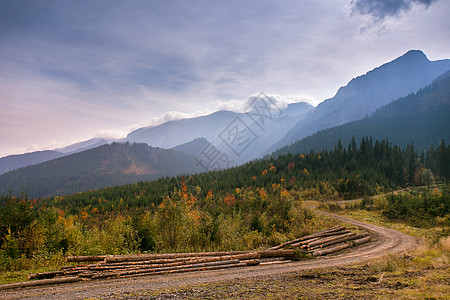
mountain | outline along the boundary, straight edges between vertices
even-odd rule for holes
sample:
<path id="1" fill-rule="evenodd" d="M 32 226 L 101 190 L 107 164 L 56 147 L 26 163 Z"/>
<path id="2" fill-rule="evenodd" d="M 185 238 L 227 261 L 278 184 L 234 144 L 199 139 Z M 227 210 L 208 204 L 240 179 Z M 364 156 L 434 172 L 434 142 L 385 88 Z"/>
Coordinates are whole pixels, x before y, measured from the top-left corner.
<path id="1" fill-rule="evenodd" d="M 291 145 L 280 149 L 272 155 L 276 156 L 287 153 L 295 154 L 309 152 L 310 150 L 319 151 L 323 149 L 331 150 L 341 140 L 342 145 L 348 144 L 353 137 L 358 141 L 365 136 L 369 136 L 376 140 L 388 139 L 395 144 L 404 147 L 413 141 L 417 151 L 429 149 L 431 144 L 437 146 L 442 139 L 450 142 L 450 70 L 439 77 L 426 87 L 418 91 L 384 106 L 376 111 L 372 116 L 318 132 Z"/>
<path id="2" fill-rule="evenodd" d="M 103 138 L 93 138 L 88 140 L 72 144 L 68 146 L 62 148 L 56 149 L 54 150 L 56 151 L 68 154 L 71 154 L 98 147 L 100 146 L 108 143 L 108 141 Z"/>
<path id="3" fill-rule="evenodd" d="M 50 150 L 45 151 L 39 151 L 17 155 L 12 155 L 0 158 L 0 175 L 11 170 L 12 170 L 36 164 L 50 160 L 58 158 L 66 154 L 56 151 Z"/>
<path id="4" fill-rule="evenodd" d="M 73 154 L 49 161 L 8 172 L 0 176 L 0 194 L 6 194 L 10 189 L 16 192 L 25 191 L 31 197 L 39 197 L 61 195 L 122 184 L 155 179 L 160 177 L 194 173 L 202 171 L 192 155 L 179 151 L 154 148 L 145 144 L 113 143 L 100 146 L 96 148 Z"/>
<path id="5" fill-rule="evenodd" d="M 191 141 L 172 148 L 172 150 L 181 151 L 192 155 L 195 156 L 202 152 L 203 150 L 209 146 L 210 146 L 210 142 L 209 142 L 204 138 L 197 138 Z"/>
<path id="6" fill-rule="evenodd" d="M 193 118 L 169 121 L 158 126 L 141 128 L 134 131 L 128 134 L 125 140 L 129 142 L 133 142 L 146 143 L 154 147 L 158 147 L 168 149 L 201 137 L 211 140 L 216 139 L 217 135 L 224 126 L 241 114 L 229 111 L 219 111 L 208 115 Z"/>
<path id="7" fill-rule="evenodd" d="M 281 138 L 280 132 L 285 132 L 308 114 L 308 112 L 314 107 L 308 103 L 304 102 L 290 104 L 284 109 L 277 107 L 276 102 L 272 97 L 261 93 L 248 98 L 249 110 L 246 114 L 227 111 L 220 111 L 204 116 L 187 119 L 170 121 L 157 126 L 140 128 L 128 134 L 124 141 L 146 143 L 154 147 L 172 148 L 199 138 L 204 138 L 217 148 L 220 152 L 228 157 L 229 164 L 223 167 L 240 164 L 261 156 L 268 147 Z M 197 154 L 201 154 L 201 149 Z"/>
<path id="8" fill-rule="evenodd" d="M 411 50 L 402 56 L 371 71 L 350 81 L 347 86 L 341 87 L 333 98 L 326 100 L 318 105 L 308 116 L 301 120 L 291 129 L 287 133 L 281 140 L 270 147 L 266 153 L 270 153 L 280 148 L 310 135 L 320 130 L 325 129 L 359 119 L 374 112 L 377 109 L 399 98 L 407 95 L 420 89 L 429 84 L 437 77 L 450 69 L 450 60 L 429 61 L 423 52 L 416 50 Z"/>
<path id="9" fill-rule="evenodd" d="M 16 155 L 12 155 L 0 158 L 0 175 L 8 171 L 9 171 L 37 164 L 51 160 L 71 154 L 94 148 L 108 143 L 109 142 L 102 138 L 95 138 L 89 140 L 73 144 L 66 147 L 53 150 L 38 151 L 22 154 Z"/>

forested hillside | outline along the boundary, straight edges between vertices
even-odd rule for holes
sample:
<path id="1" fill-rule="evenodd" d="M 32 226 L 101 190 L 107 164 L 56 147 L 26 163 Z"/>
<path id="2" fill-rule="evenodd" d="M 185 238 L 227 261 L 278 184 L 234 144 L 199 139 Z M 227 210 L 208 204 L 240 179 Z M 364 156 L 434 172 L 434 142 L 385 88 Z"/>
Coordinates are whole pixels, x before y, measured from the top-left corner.
<path id="1" fill-rule="evenodd" d="M 347 147 L 339 144 L 331 151 L 310 152 L 298 155 L 282 155 L 278 157 L 251 162 L 242 166 L 225 170 L 202 173 L 184 177 L 186 181 L 200 199 L 207 197 L 209 190 L 222 196 L 232 193 L 238 188 L 256 187 L 270 190 L 274 184 L 282 183 L 286 189 L 316 189 L 319 193 L 328 193 L 332 197 L 339 195 L 348 198 L 365 195 L 373 195 L 381 190 L 387 190 L 409 185 L 422 184 L 423 180 L 419 176 L 424 169 L 430 169 L 444 180 L 449 177 L 448 163 L 450 154 L 450 147 L 445 145 L 443 140 L 437 149 L 432 148 L 425 154 L 417 156 L 413 143 L 404 149 L 393 145 L 386 140 L 373 142 L 371 138 L 364 138 L 358 143 L 353 139 Z M 86 207 L 97 208 L 102 211 L 113 211 L 120 205 L 129 208 L 136 208 L 151 207 L 159 205 L 165 196 L 170 196 L 175 189 L 179 188 L 183 177 L 167 177 L 149 182 L 142 182 L 69 195 L 62 197 L 57 197 L 58 201 L 53 202 L 52 198 L 40 199 L 35 205 L 40 206 L 56 206 L 62 209 L 68 209 L 70 213 L 78 213 Z"/>
<path id="2" fill-rule="evenodd" d="M 6 194 L 10 190 L 16 193 L 25 192 L 31 197 L 41 197 L 57 195 L 62 195 L 122 184 L 155 179 L 160 177 L 194 173 L 202 170 L 192 156 L 183 152 L 149 147 L 145 144 L 114 143 L 105 145 L 92 149 L 35 165 L 8 172 L 0 176 L 0 193 Z"/>
<path id="3" fill-rule="evenodd" d="M 420 151 L 428 149 L 431 144 L 437 145 L 442 139 L 450 141 L 450 72 L 446 72 L 427 87 L 391 103 L 377 110 L 372 116 L 356 121 L 321 131 L 276 151 L 273 155 L 289 153 L 303 153 L 311 150 L 332 149 L 340 139 L 345 144 L 350 142 L 353 136 L 359 141 L 362 137 L 369 136 L 379 140 L 386 139 L 401 147 L 405 147 L 413 141 L 416 149 Z"/>

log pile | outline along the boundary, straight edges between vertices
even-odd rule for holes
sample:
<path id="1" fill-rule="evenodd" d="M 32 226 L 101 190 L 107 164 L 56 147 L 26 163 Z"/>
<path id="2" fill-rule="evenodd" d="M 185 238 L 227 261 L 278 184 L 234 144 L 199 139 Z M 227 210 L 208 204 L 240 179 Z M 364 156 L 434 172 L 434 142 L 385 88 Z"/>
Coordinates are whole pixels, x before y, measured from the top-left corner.
<path id="1" fill-rule="evenodd" d="M 178 273 L 231 268 L 272 264 L 289 262 L 298 258 L 299 251 L 306 252 L 315 257 L 332 253 L 370 241 L 370 236 L 365 232 L 360 233 L 352 232 L 341 225 L 317 233 L 286 242 L 266 250 L 258 251 L 205 252 L 193 253 L 151 254 L 125 255 L 75 256 L 67 257 L 66 262 L 78 263 L 77 265 L 65 266 L 57 271 L 29 274 L 30 281 L 6 285 L 0 285 L 0 289 L 50 284 L 107 278 L 118 278 Z"/>
<path id="2" fill-rule="evenodd" d="M 337 226 L 320 232 L 283 243 L 277 246 L 268 249 L 274 251 L 287 247 L 290 247 L 294 249 L 303 249 L 308 253 L 315 257 L 334 253 L 342 250 L 348 248 L 363 244 L 371 241 L 370 235 L 366 232 L 362 232 L 358 233 L 348 230 L 343 226 Z"/>

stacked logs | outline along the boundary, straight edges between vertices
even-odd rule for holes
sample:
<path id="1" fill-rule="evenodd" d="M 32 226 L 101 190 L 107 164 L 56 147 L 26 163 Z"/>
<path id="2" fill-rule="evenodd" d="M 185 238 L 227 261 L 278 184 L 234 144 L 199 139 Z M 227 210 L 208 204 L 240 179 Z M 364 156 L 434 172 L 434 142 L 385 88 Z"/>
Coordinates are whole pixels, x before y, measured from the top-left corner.
<path id="1" fill-rule="evenodd" d="M 313 256 L 321 256 L 337 252 L 342 250 L 348 248 L 363 244 L 371 241 L 370 235 L 366 232 L 362 232 L 358 233 L 348 230 L 343 226 L 338 226 L 310 235 L 286 242 L 277 246 L 271 248 L 268 250 L 276 250 L 287 247 L 291 247 L 294 249 L 303 249 Z"/>
<path id="2" fill-rule="evenodd" d="M 80 262 L 84 259 L 87 261 L 98 261 L 97 263 L 68 266 L 63 267 L 58 271 L 47 272 L 34 274 L 29 275 L 29 279 L 44 279 L 76 276 L 87 280 L 91 279 L 133 277 L 138 276 L 164 274 L 231 268 L 237 267 L 259 265 L 261 256 L 258 252 L 242 251 L 236 251 L 234 252 L 213 252 L 191 253 L 161 254 L 125 255 L 109 256 L 87 257 L 68 257 L 67 262 Z M 281 250 L 280 255 L 287 250 Z"/>
<path id="3" fill-rule="evenodd" d="M 299 251 L 305 251 L 313 256 L 319 256 L 332 253 L 370 241 L 370 236 L 365 232 L 360 233 L 352 232 L 341 225 L 317 233 L 286 242 L 266 250 L 260 251 L 205 252 L 193 253 L 151 254 L 101 256 L 81 256 L 67 257 L 66 261 L 73 263 L 85 263 L 69 266 L 64 266 L 60 270 L 33 274 L 29 274 L 30 281 L 4 285 L 0 285 L 0 290 L 10 288 L 51 284 L 108 278 L 118 278 L 166 274 L 231 268 L 288 262 L 298 258 Z"/>

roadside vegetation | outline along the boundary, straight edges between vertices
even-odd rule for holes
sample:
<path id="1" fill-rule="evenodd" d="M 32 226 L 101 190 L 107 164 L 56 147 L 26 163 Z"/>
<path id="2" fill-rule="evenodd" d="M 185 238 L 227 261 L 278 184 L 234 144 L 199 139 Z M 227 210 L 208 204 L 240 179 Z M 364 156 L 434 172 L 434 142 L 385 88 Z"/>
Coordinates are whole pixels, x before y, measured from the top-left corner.
<path id="1" fill-rule="evenodd" d="M 408 253 L 395 255 L 387 253 L 381 258 L 360 265 L 312 270 L 272 276 L 240 279 L 224 282 L 186 286 L 181 288 L 144 292 L 131 295 L 123 295 L 123 299 L 172 299 L 176 298 L 189 299 L 306 299 L 447 299 L 450 292 L 450 243 L 448 217 L 450 212 L 445 208 L 448 203 L 449 189 L 445 184 L 430 190 L 427 187 L 405 191 L 398 194 L 372 197 L 366 197 L 362 200 L 348 205 L 322 205 L 323 209 L 330 210 L 354 219 L 395 229 L 414 236 L 422 240 L 422 245 L 417 249 Z M 402 203 L 405 200 L 408 206 L 420 208 L 405 210 L 403 214 L 392 214 L 398 208 L 395 202 Z M 435 214 L 436 200 L 444 206 Z M 434 212 L 423 214 L 423 210 Z"/>

